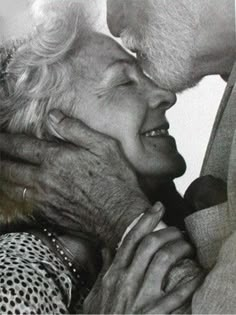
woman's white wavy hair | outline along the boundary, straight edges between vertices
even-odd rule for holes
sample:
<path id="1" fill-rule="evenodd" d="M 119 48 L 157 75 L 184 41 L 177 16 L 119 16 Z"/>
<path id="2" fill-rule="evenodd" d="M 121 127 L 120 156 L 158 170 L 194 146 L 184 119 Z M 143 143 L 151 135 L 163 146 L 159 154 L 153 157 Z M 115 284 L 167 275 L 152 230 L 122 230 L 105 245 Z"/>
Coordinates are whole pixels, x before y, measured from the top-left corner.
<path id="1" fill-rule="evenodd" d="M 8 93 L 0 85 L 0 129 L 15 133 L 24 133 L 36 136 L 42 138 L 47 113 L 53 108 L 65 109 L 67 113 L 72 112 L 74 103 L 77 96 L 77 89 L 75 79 L 79 75 L 75 63 L 78 52 L 82 47 L 84 42 L 88 40 L 92 27 L 83 5 L 84 1 L 74 0 L 29 0 L 35 21 L 35 29 L 29 38 L 22 43 L 15 53 L 8 67 L 6 82 Z"/>

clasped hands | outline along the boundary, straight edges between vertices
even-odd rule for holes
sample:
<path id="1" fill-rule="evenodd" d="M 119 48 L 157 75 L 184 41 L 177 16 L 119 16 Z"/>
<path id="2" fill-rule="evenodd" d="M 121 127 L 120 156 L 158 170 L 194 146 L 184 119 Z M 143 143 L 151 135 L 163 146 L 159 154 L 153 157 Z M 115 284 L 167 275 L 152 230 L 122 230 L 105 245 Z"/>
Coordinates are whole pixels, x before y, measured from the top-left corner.
<path id="1" fill-rule="evenodd" d="M 165 284 L 169 273 L 172 267 L 182 260 L 193 256 L 193 249 L 188 242 L 185 241 L 181 232 L 174 227 L 153 231 L 158 225 L 164 213 L 164 208 L 160 203 L 156 203 L 151 209 L 144 214 L 126 236 L 121 245 L 117 251 L 114 260 L 108 250 L 103 250 L 103 259 L 104 263 L 103 268 L 92 290 L 84 302 L 84 314 L 170 314 L 180 309 L 187 301 L 191 306 L 191 298 L 194 293 L 201 283 L 204 275 L 200 272 L 193 274 L 187 281 L 176 286 L 171 291 L 165 292 Z"/>

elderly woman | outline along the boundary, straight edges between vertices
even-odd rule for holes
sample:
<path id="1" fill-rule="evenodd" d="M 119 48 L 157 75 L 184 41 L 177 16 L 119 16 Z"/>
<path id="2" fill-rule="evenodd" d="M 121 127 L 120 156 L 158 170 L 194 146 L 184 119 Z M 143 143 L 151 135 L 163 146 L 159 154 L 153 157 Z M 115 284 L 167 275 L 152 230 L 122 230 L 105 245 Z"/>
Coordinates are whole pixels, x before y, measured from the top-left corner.
<path id="1" fill-rule="evenodd" d="M 48 16 L 48 23 L 39 24 L 33 35 L 25 41 L 16 43 L 16 47 L 5 50 L 3 55 L 0 92 L 1 96 L 0 119 L 1 129 L 13 133 L 22 133 L 51 141 L 58 141 L 48 136 L 45 124 L 47 113 L 54 108 L 58 108 L 68 115 L 80 119 L 95 130 L 117 140 L 128 163 L 135 171 L 139 179 L 139 184 L 142 190 L 137 186 L 136 179 L 131 172 L 126 174 L 129 181 L 129 188 L 133 193 L 132 198 L 139 201 L 147 210 L 150 204 L 143 199 L 143 190 L 154 203 L 157 197 L 153 194 L 154 188 L 165 194 L 166 206 L 170 197 L 165 188 L 171 186 L 172 179 L 184 173 L 185 165 L 182 156 L 178 153 L 174 139 L 168 133 L 169 126 L 165 116 L 166 111 L 175 103 L 175 95 L 156 86 L 138 67 L 135 59 L 122 49 L 114 40 L 93 30 L 81 8 L 76 2 L 54 1 L 44 6 Z M 4 184 L 1 188 L 1 221 L 7 232 L 0 239 L 1 248 L 0 305 L 2 313 L 55 313 L 78 312 L 81 308 L 81 304 L 94 282 L 101 267 L 101 259 L 100 250 L 104 245 L 100 243 L 89 232 L 89 226 L 95 224 L 92 220 L 81 226 L 76 236 L 72 237 L 59 230 L 53 230 L 51 226 L 34 212 L 34 202 L 38 187 L 34 186 L 35 179 L 31 177 L 32 187 L 23 190 L 23 202 L 14 201 L 8 194 Z M 177 243 L 182 250 L 173 258 L 172 264 L 178 260 L 190 255 L 190 249 L 176 231 L 172 231 L 167 238 L 170 243 Z M 99 179 L 95 177 L 92 185 L 87 189 L 103 192 L 103 177 L 110 177 L 101 170 Z M 82 191 L 80 197 L 85 212 L 90 210 L 83 205 L 90 202 L 88 194 Z M 62 197 L 73 202 L 75 193 L 72 180 L 69 189 L 69 194 Z M 171 307 L 173 311 L 182 305 L 189 296 L 186 292 L 183 300 Z M 106 225 L 106 221 L 102 218 L 96 224 L 96 229 Z M 123 243 L 116 257 L 125 253 L 123 245 L 127 249 L 127 242 Z M 165 289 L 168 293 L 174 289 L 170 279 Z M 159 211 L 153 211 L 152 215 L 158 224 Z M 17 185 L 19 180 L 16 174 L 11 174 L 12 179 Z M 47 186 L 40 194 L 47 200 Z M 79 169 L 71 169 L 78 177 L 82 175 Z M 69 217 L 70 229 L 74 226 L 73 217 Z M 161 278 L 160 283 L 171 266 L 167 266 Z M 138 208 L 132 217 L 138 216 L 141 212 Z M 96 163 L 99 170 L 99 162 L 95 159 L 90 163 Z M 139 305 L 135 311 L 140 311 L 144 305 Z M 144 263 L 148 266 L 152 256 Z M 72 165 L 74 157 L 68 156 Z M 88 177 L 94 177 L 88 169 Z M 79 205 L 75 202 L 75 211 Z M 60 178 L 63 182 L 63 171 Z M 42 159 L 39 151 L 38 159 Z M 39 164 L 36 159 L 33 164 Z M 126 163 L 119 166 L 126 167 Z M 117 198 L 121 197 L 117 191 Z M 197 274 L 193 272 L 190 277 Z M 163 293 L 161 285 L 159 290 Z"/>

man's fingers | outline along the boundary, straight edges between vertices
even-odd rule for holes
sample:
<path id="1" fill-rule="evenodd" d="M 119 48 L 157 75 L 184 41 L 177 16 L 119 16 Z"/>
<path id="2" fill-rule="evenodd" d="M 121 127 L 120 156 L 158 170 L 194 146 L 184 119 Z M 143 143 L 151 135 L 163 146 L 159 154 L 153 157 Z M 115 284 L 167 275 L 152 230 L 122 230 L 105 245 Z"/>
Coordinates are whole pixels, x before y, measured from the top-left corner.
<path id="1" fill-rule="evenodd" d="M 157 290 L 161 290 L 163 286 L 164 281 L 169 271 L 179 260 L 190 256 L 193 254 L 193 250 L 191 246 L 187 242 L 180 238 L 179 240 L 169 243 L 160 249 L 155 255 L 152 260 L 152 261 L 147 270 L 144 279 L 144 283 L 156 283 Z"/>
<path id="2" fill-rule="evenodd" d="M 21 185 L 22 186 L 33 186 L 35 178 L 36 178 L 38 172 L 38 168 L 35 166 L 28 165 L 20 163 L 18 164 L 14 162 L 6 161 L 2 160 L 4 161 L 0 161 L 0 170 L 1 178 L 9 182 Z"/>
<path id="3" fill-rule="evenodd" d="M 0 184 L 0 191 L 6 195 L 11 201 L 22 202 L 26 201 L 27 202 L 31 201 L 30 202 L 34 200 L 34 194 L 33 190 L 29 187 L 25 187 L 16 185 L 13 185 L 3 181 L 1 181 Z"/>
<path id="4" fill-rule="evenodd" d="M 168 314 L 172 313 L 176 310 L 182 306 L 188 301 L 191 299 L 194 293 L 201 284 L 203 279 L 203 275 L 199 275 L 188 282 L 183 284 L 176 288 L 171 292 L 156 302 L 152 305 L 149 303 L 146 304 L 148 305 L 140 310 L 140 313 L 145 314 L 158 314 L 161 310 L 161 313 Z"/>
<path id="5" fill-rule="evenodd" d="M 73 144 L 87 149 L 96 148 L 105 136 L 102 135 L 94 131 L 87 126 L 79 120 L 65 116 L 61 111 L 57 110 L 53 110 L 49 113 L 49 117 L 47 122 L 47 126 L 49 134 L 65 141 L 69 142 Z"/>
<path id="6" fill-rule="evenodd" d="M 164 208 L 161 203 L 157 203 L 155 206 L 148 211 L 141 217 L 137 223 L 130 231 L 124 239 L 122 244 L 117 253 L 115 257 L 112 265 L 116 268 L 120 268 L 129 265 L 136 249 L 141 239 L 153 231 L 160 221 L 164 213 Z"/>
<path id="7" fill-rule="evenodd" d="M 12 157 L 20 159 L 30 163 L 39 164 L 42 162 L 45 156 L 48 145 L 47 143 L 33 138 L 21 135 L 1 134 L 0 135 L 0 151 Z"/>
<path id="8" fill-rule="evenodd" d="M 162 230 L 152 233 L 145 237 L 141 242 L 134 256 L 132 263 L 129 268 L 130 272 L 138 278 L 143 277 L 147 268 L 151 262 L 155 254 L 165 245 L 170 242 L 176 241 L 177 239 L 181 240 L 183 237 L 180 231 L 176 228 L 166 228 Z M 155 275 L 154 278 L 155 280 Z"/>

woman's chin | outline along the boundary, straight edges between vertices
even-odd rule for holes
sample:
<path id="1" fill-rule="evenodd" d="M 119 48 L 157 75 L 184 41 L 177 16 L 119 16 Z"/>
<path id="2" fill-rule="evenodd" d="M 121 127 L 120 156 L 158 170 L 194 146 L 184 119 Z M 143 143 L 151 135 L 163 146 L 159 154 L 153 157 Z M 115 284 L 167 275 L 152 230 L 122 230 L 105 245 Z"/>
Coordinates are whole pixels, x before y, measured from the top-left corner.
<path id="1" fill-rule="evenodd" d="M 160 182 L 166 182 L 172 180 L 181 176 L 185 173 L 186 169 L 186 165 L 185 161 L 181 155 L 179 154 L 175 154 L 177 155 L 170 157 L 172 158 L 167 158 L 160 160 L 156 160 L 152 159 L 145 161 L 146 162 L 142 164 L 140 160 L 135 167 L 135 164 L 134 166 L 137 172 L 140 176 L 149 177 L 153 177 L 159 179 Z"/>
<path id="2" fill-rule="evenodd" d="M 176 159 L 172 164 L 172 168 L 170 164 L 169 173 L 172 178 L 172 179 L 180 177 L 186 172 L 186 163 L 183 157 L 179 154 L 178 155 Z"/>

